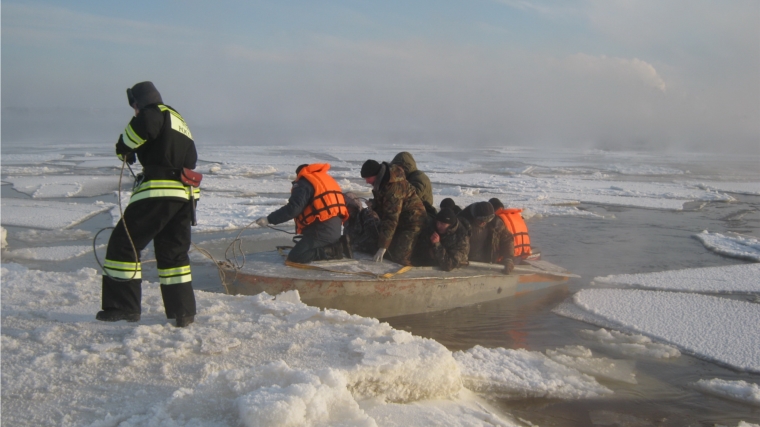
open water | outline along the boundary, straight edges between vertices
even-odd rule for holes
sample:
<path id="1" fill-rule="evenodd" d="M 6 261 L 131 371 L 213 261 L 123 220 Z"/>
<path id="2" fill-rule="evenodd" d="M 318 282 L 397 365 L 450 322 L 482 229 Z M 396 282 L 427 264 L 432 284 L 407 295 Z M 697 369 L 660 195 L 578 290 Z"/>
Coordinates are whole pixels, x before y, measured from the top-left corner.
<path id="1" fill-rule="evenodd" d="M 475 346 L 517 348 L 539 351 L 569 345 L 582 345 L 594 350 L 594 355 L 620 359 L 620 354 L 609 354 L 583 338 L 579 331 L 600 328 L 551 313 L 553 308 L 579 290 L 590 286 L 593 278 L 599 276 L 739 264 L 747 261 L 726 258 L 708 250 L 692 236 L 704 230 L 721 233 L 732 231 L 756 237 L 760 235 L 760 196 L 733 194 L 735 203 L 711 202 L 687 204 L 683 211 L 675 211 L 589 204 L 580 204 L 577 209 L 592 211 L 599 216 L 554 216 L 534 217 L 528 221 L 532 241 L 546 259 L 582 276 L 557 287 L 533 294 L 440 312 L 384 319 L 394 327 L 437 340 L 453 351 Z M 637 384 L 601 381 L 615 393 L 609 398 L 576 400 L 530 399 L 516 400 L 490 396 L 499 407 L 528 423 L 543 426 L 736 426 L 739 421 L 760 422 L 760 408 L 703 394 L 689 386 L 700 379 L 722 378 L 760 384 L 760 375 L 734 371 L 683 353 L 680 358 L 665 360 L 628 358 L 635 364 Z M 55 271 L 74 271 L 82 267 L 98 268 L 91 254 L 62 262 L 23 261 L 30 268 Z M 193 242 L 220 257 L 229 242 L 239 231 L 194 234 Z M 210 263 L 198 263 L 192 267 L 196 289 L 223 292 L 216 270 Z M 104 212 L 75 227 L 90 234 L 54 244 L 89 245 L 95 231 L 111 225 L 111 215 Z M 283 234 L 281 239 L 258 240 L 262 230 L 246 230 L 243 237 L 246 251 L 267 250 L 277 244 L 288 244 L 290 236 Z M 689 165 L 692 171 L 703 166 L 707 175 L 722 176 L 721 167 L 729 168 L 732 176 L 746 174 L 760 174 L 758 165 L 740 163 L 723 165 Z M 18 238 L 26 229 L 7 225 L 9 246 L 14 249 L 50 245 L 45 241 L 32 242 Z M 2 198 L 31 198 L 7 185 L 2 185 Z M 501 171 L 505 165 L 483 161 L 482 171 Z M 91 203 L 100 200 L 114 201 L 108 196 L 76 199 L 80 203 Z M 145 277 L 156 277 L 149 264 L 145 264 Z M 635 178 L 643 181 L 662 180 L 662 177 L 643 176 Z M 105 243 L 108 239 L 102 236 L 98 243 Z"/>

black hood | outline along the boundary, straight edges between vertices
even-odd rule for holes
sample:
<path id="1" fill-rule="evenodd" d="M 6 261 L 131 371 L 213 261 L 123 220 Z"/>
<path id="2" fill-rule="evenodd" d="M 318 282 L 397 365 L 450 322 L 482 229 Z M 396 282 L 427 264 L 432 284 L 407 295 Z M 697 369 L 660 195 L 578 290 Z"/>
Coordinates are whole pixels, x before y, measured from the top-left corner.
<path id="1" fill-rule="evenodd" d="M 146 81 L 134 85 L 131 89 L 127 89 L 128 100 L 131 106 L 133 102 L 137 102 L 137 108 L 141 109 L 149 105 L 156 104 L 162 104 L 163 102 L 160 94 L 152 82 Z"/>

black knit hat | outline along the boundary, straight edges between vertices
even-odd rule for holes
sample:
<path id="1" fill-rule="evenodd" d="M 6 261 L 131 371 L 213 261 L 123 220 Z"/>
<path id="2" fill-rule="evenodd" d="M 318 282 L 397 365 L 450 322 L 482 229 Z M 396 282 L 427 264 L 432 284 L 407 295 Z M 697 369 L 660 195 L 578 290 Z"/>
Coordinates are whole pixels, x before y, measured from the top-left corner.
<path id="1" fill-rule="evenodd" d="M 149 105 L 156 104 L 162 104 L 163 102 L 160 94 L 152 82 L 148 81 L 135 84 L 132 88 L 127 90 L 128 101 L 129 101 L 131 105 L 136 102 L 139 110 Z"/>
<path id="2" fill-rule="evenodd" d="M 455 206 L 456 206 L 456 204 L 452 198 L 444 198 L 440 203 L 440 208 L 451 208 Z"/>
<path id="3" fill-rule="evenodd" d="M 497 198 L 490 198 L 488 202 L 493 206 L 494 210 L 503 209 L 504 207 L 503 203 Z"/>
<path id="4" fill-rule="evenodd" d="M 457 217 L 453 210 L 449 208 L 443 208 L 436 216 L 436 221 L 437 221 L 451 225 L 454 225 L 458 223 Z"/>
<path id="5" fill-rule="evenodd" d="M 360 173 L 362 178 L 366 178 L 370 177 L 375 176 L 380 172 L 381 166 L 377 161 L 371 159 L 364 162 Z"/>
<path id="6" fill-rule="evenodd" d="M 492 205 L 488 202 L 477 202 L 472 205 L 471 209 L 471 213 L 473 217 L 476 221 L 480 221 L 489 222 L 494 216 L 494 210 Z"/>

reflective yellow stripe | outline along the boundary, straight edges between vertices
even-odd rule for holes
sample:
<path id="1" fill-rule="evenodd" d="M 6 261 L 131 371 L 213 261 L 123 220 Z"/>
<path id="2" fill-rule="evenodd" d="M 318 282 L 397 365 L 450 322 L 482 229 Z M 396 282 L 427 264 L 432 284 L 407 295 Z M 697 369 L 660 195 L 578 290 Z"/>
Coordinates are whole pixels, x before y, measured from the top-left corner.
<path id="1" fill-rule="evenodd" d="M 159 276 L 159 280 L 160 284 L 167 285 L 177 284 L 190 282 L 192 281 L 190 265 L 181 267 L 168 269 L 158 269 Z"/>
<path id="2" fill-rule="evenodd" d="M 135 190 L 130 199 L 130 203 L 148 198 L 159 197 L 169 197 L 190 200 L 191 188 L 193 196 L 197 201 L 200 197 L 200 189 L 192 187 L 184 186 L 180 181 L 166 180 L 152 180 L 143 183 Z"/>
<path id="3" fill-rule="evenodd" d="M 106 259 L 104 262 L 104 274 L 114 278 L 127 279 L 141 279 L 141 264 L 139 263 L 115 261 Z"/>
<path id="4" fill-rule="evenodd" d="M 122 135 L 122 139 L 125 145 L 132 149 L 136 149 L 142 145 L 147 141 L 140 137 L 133 129 L 129 123 Z"/>
<path id="5" fill-rule="evenodd" d="M 181 133 L 192 139 L 192 135 L 186 123 L 179 113 L 169 108 L 164 105 L 159 105 L 159 109 L 163 112 L 168 110 L 170 113 L 171 121 L 171 125 L 172 129 Z"/>

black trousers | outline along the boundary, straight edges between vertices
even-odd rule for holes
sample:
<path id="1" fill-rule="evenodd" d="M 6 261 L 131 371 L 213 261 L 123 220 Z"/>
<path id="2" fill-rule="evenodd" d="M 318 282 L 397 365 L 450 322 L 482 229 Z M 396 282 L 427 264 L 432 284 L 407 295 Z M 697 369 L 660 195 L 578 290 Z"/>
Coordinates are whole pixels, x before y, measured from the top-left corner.
<path id="1" fill-rule="evenodd" d="M 303 231 L 301 240 L 290 250 L 287 259 L 290 261 L 300 263 L 309 263 L 317 260 L 324 259 L 324 248 L 334 244 L 340 240 L 342 220 L 338 217 L 333 217 L 324 222 L 317 221 L 306 227 Z"/>
<path id="2" fill-rule="evenodd" d="M 193 214 L 193 207 L 190 202 L 164 198 L 149 198 L 129 204 L 122 217 L 110 237 L 106 253 L 105 270 L 102 281 L 102 310 L 118 310 L 130 313 L 141 313 L 141 281 L 140 252 L 153 240 L 159 275 L 160 287 L 166 314 L 168 318 L 192 316 L 196 315 L 196 305 L 191 279 L 188 253 L 191 241 L 191 225 Z M 135 252 L 125 229 L 125 224 L 137 253 L 135 260 Z"/>

